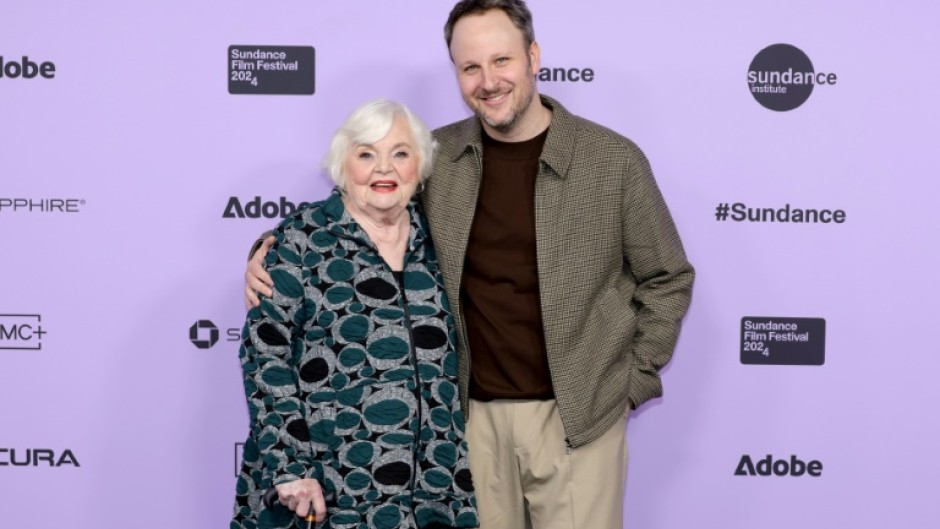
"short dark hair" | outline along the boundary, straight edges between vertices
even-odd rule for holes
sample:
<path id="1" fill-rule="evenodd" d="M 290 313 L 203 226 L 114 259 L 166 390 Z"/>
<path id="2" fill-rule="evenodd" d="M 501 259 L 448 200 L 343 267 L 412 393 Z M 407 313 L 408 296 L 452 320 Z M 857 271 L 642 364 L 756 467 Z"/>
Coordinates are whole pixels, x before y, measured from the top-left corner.
<path id="1" fill-rule="evenodd" d="M 454 27 L 459 19 L 469 14 L 481 14 L 494 9 L 499 9 L 503 11 L 523 34 L 525 48 L 528 49 L 535 40 L 532 16 L 530 11 L 523 0 L 461 0 L 453 8 L 444 27 L 446 45 L 450 50 Z"/>

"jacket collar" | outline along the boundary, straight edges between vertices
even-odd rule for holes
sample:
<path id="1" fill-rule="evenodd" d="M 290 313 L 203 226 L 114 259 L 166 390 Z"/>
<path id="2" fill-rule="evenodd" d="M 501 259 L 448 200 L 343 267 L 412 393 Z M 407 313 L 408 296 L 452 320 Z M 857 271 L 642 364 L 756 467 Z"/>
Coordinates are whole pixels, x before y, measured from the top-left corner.
<path id="1" fill-rule="evenodd" d="M 363 228 L 358 224 L 345 207 L 339 188 L 335 187 L 329 196 L 324 200 L 322 210 L 325 222 L 322 224 L 332 233 L 338 236 L 356 239 L 361 243 L 374 247 L 374 245 Z M 410 231 L 408 248 L 409 252 L 414 250 L 422 245 L 427 237 L 427 228 L 425 216 L 421 213 L 420 206 L 416 197 L 412 197 L 407 207 L 411 227 Z"/>
<path id="2" fill-rule="evenodd" d="M 578 125 L 575 117 L 556 100 L 544 95 L 540 95 L 541 103 L 552 111 L 552 116 L 547 137 L 539 160 L 559 177 L 565 178 L 571 163 L 577 137 Z M 457 142 L 458 148 L 453 156 L 452 161 L 456 162 L 460 157 L 470 152 L 482 153 L 482 126 L 479 119 L 474 116 L 458 124 Z"/>

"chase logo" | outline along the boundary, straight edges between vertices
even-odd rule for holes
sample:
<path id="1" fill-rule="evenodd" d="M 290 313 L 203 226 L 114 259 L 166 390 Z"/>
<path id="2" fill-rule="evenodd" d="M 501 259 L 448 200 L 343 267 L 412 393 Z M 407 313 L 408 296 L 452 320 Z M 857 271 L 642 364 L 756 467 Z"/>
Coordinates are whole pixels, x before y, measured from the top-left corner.
<path id="1" fill-rule="evenodd" d="M 208 349 L 215 345 L 219 339 L 219 330 L 213 322 L 209 320 L 199 320 L 191 326 L 189 330 L 189 337 L 191 342 L 199 349 Z"/>
<path id="2" fill-rule="evenodd" d="M 37 314 L 0 314 L 0 349 L 17 350 L 42 350 L 42 338 L 48 333 L 42 328 L 41 315 Z"/>
<path id="3" fill-rule="evenodd" d="M 209 349 L 218 343 L 224 331 L 224 341 L 229 342 L 237 342 L 241 340 L 241 329 L 236 327 L 232 327 L 221 329 L 216 326 L 212 320 L 202 319 L 195 322 L 189 329 L 189 338 L 192 344 L 200 349 Z"/>

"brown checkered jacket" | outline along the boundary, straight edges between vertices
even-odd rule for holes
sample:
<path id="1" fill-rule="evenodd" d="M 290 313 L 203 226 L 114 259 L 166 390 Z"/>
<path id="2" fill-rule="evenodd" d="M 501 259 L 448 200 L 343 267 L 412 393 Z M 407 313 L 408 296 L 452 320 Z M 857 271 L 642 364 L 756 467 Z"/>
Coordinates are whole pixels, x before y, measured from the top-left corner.
<path id="1" fill-rule="evenodd" d="M 548 357 L 557 403 L 570 446 L 578 447 L 599 437 L 623 414 L 628 401 L 636 406 L 663 393 L 658 371 L 669 361 L 678 337 L 680 322 L 688 307 L 694 275 L 670 215 L 655 182 L 646 157 L 634 143 L 615 132 L 569 113 L 556 101 L 542 95 L 542 102 L 554 112 L 536 180 L 535 216 L 541 305 Z M 435 130 L 440 149 L 423 200 L 458 330 L 460 393 L 464 411 L 469 414 L 468 393 L 471 360 L 460 299 L 463 264 L 480 185 L 482 165 L 481 125 L 474 117 Z"/>

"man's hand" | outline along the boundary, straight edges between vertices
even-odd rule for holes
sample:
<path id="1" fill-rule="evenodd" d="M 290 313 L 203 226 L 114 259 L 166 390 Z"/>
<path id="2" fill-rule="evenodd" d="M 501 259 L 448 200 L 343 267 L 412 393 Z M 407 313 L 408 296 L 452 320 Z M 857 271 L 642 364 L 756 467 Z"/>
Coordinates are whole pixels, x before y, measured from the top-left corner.
<path id="1" fill-rule="evenodd" d="M 264 258 L 276 240 L 274 236 L 268 236 L 249 261 L 245 276 L 246 281 L 245 294 L 246 306 L 249 308 L 260 305 L 260 300 L 258 294 L 268 297 L 273 296 L 273 282 L 271 277 L 263 267 Z"/>
<path id="2" fill-rule="evenodd" d="M 306 517 L 310 511 L 311 502 L 318 521 L 324 520 L 326 516 L 326 506 L 322 488 L 317 480 L 307 478 L 280 484 L 275 486 L 281 504 L 287 507 L 301 517 Z"/>

